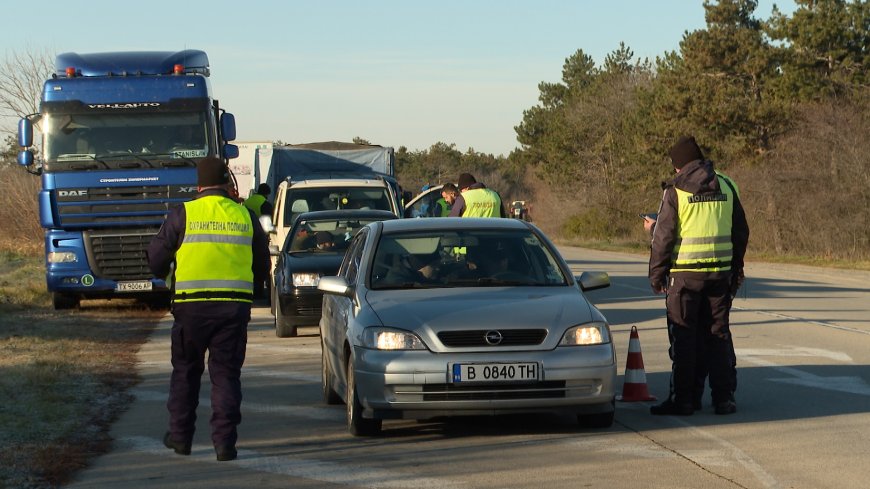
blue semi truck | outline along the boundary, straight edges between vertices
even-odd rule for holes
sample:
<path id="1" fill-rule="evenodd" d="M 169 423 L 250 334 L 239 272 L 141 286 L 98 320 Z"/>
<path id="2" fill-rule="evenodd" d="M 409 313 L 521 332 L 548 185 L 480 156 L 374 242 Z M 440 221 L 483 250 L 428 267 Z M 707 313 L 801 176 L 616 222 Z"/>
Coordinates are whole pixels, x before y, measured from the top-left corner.
<path id="1" fill-rule="evenodd" d="M 196 196 L 196 161 L 208 155 L 226 160 L 238 156 L 238 148 L 228 142 L 235 139 L 235 121 L 212 96 L 207 54 L 197 49 L 176 52 L 63 53 L 56 57 L 56 72 L 44 84 L 39 112 L 19 120 L 18 141 L 23 148 L 17 160 L 33 174 L 41 175 L 42 187 L 38 197 L 41 226 L 45 229 L 46 279 L 55 309 L 77 308 L 81 299 L 135 297 L 160 308 L 169 305 L 168 284 L 150 274 L 145 250 L 170 208 Z M 40 157 L 34 156 L 34 126 L 41 135 Z"/>

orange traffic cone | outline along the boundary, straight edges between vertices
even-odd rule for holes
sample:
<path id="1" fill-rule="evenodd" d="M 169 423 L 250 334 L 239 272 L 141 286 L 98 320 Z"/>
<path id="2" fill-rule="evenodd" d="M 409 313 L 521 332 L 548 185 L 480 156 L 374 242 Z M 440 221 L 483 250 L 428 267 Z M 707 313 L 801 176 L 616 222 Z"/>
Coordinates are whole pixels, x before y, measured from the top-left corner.
<path id="1" fill-rule="evenodd" d="M 650 395 L 647 385 L 638 332 L 636 326 L 632 326 L 629 343 L 628 354 L 625 371 L 624 379 L 623 392 L 621 396 L 617 396 L 617 400 L 625 402 L 646 401 L 652 401 L 657 400 L 655 396 Z"/>

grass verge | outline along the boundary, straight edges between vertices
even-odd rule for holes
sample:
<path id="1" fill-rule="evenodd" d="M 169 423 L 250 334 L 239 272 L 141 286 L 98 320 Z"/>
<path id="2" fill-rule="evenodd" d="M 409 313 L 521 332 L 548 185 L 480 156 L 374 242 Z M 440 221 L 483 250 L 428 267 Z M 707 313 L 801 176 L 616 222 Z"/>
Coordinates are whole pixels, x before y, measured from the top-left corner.
<path id="1" fill-rule="evenodd" d="M 81 310 L 57 313 L 50 309 L 50 300 L 45 288 L 42 258 L 3 250 L 0 254 L 0 394 L 0 477 L 0 487 L 17 488 L 56 487 L 65 483 L 94 456 L 107 450 L 110 440 L 108 433 L 111 424 L 127 407 L 132 399 L 126 391 L 138 382 L 135 355 L 163 313 L 151 311 L 131 301 L 101 301 L 85 302 Z"/>

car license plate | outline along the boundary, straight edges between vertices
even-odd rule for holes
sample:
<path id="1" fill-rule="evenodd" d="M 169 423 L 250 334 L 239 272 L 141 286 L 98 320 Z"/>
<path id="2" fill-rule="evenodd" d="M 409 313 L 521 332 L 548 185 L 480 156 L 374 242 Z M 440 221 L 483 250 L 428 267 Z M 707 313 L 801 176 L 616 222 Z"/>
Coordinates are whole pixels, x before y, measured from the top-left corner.
<path id="1" fill-rule="evenodd" d="M 526 363 L 486 363 L 452 364 L 452 379 L 453 383 L 488 382 L 537 381 L 540 379 L 540 365 L 536 362 L 530 362 Z"/>
<path id="2" fill-rule="evenodd" d="M 145 280 L 147 281 L 138 281 L 118 282 L 116 285 L 116 291 L 121 292 L 132 292 L 151 291 L 153 286 L 151 281 Z"/>

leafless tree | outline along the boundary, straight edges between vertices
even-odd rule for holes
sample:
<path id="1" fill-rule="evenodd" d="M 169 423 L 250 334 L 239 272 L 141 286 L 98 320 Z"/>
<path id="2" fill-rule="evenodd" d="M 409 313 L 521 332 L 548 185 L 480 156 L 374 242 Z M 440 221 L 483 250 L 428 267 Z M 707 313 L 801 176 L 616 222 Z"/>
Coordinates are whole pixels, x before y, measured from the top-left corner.
<path id="1" fill-rule="evenodd" d="M 21 117 L 38 111 L 41 90 L 44 81 L 53 71 L 53 61 L 54 55 L 47 48 L 40 49 L 29 47 L 19 51 L 7 51 L 6 55 L 0 63 L 0 134 L 14 135 L 16 131 L 16 121 Z"/>

